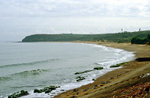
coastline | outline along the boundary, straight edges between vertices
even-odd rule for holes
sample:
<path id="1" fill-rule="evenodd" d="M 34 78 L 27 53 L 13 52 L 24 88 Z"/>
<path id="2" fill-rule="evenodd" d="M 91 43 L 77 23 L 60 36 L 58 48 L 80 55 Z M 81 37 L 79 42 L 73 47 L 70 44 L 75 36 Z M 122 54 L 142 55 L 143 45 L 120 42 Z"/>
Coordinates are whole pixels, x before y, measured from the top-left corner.
<path id="1" fill-rule="evenodd" d="M 92 47 L 97 48 L 103 49 L 107 51 L 104 52 L 111 51 L 113 52 L 111 53 L 115 52 L 113 53 L 117 56 L 116 59 L 112 60 L 111 58 L 111 60 L 107 60 L 102 63 L 99 63 L 97 60 L 97 63 L 93 63 L 93 64 L 97 64 L 102 66 L 105 70 L 99 71 L 101 73 L 97 73 L 97 71 L 95 75 L 95 73 L 91 74 L 93 76 L 86 77 L 85 81 L 79 82 L 77 82 L 74 84 L 74 82 L 70 84 L 72 85 L 72 86 L 67 85 L 69 84 L 65 85 L 62 85 L 59 87 L 58 88 L 55 93 L 55 90 L 50 93 L 51 94 L 35 94 L 34 95 L 33 90 L 31 91 L 29 91 L 29 95 L 25 96 L 21 96 L 24 98 L 34 97 L 38 97 L 38 96 L 39 95 L 39 97 L 42 97 L 42 96 L 45 97 L 51 96 L 52 97 L 63 92 L 68 91 L 68 90 L 77 88 L 81 86 L 86 85 L 93 82 L 93 80 L 94 80 L 99 77 L 107 73 L 108 72 L 112 71 L 113 70 L 117 68 L 110 68 L 111 65 L 120 64 L 120 63 L 129 61 L 134 57 L 130 57 L 134 54 L 132 53 L 128 53 L 128 52 L 121 49 L 116 49 L 111 47 L 107 47 L 100 45 L 93 44 L 89 43 L 76 43 L 79 44 Z M 95 67 L 94 66 L 91 68 L 94 72 L 94 68 L 98 67 L 98 66 L 95 65 Z M 76 42 L 67 42 L 72 44 Z M 75 87 L 72 87 L 73 85 L 76 85 Z M 96 55 L 94 58 L 97 57 Z M 104 66 L 105 64 L 106 66 L 106 67 Z M 38 88 L 41 89 L 43 88 Z M 107 57 L 109 57 L 108 55 Z M 119 55 L 119 59 L 118 57 Z M 118 68 L 120 68 L 119 66 Z M 67 86 L 67 90 L 66 88 Z M 125 55 L 126 54 L 128 55 Z"/>
<path id="2" fill-rule="evenodd" d="M 112 71 L 107 73 L 104 75 L 96 79 L 93 83 L 81 86 L 81 87 L 62 93 L 54 97 L 55 98 L 79 98 L 77 97 L 84 98 L 100 98 L 107 97 L 109 98 L 113 96 L 117 96 L 118 94 L 113 92 L 115 91 L 126 87 L 130 87 L 136 84 L 142 83 L 149 82 L 149 78 L 148 80 L 143 82 L 143 79 L 138 77 L 140 77 L 150 72 L 150 63 L 149 61 L 145 62 L 138 62 L 134 60 L 124 64 L 124 66 L 123 67 Z M 84 43 L 101 45 L 109 47 L 122 49 L 130 52 L 134 52 L 136 58 L 143 57 L 150 57 L 150 46 L 144 45 L 132 45 L 128 43 L 121 43 L 95 42 L 82 42 L 78 41 L 74 43 Z M 121 94 L 120 96 L 122 96 Z"/>

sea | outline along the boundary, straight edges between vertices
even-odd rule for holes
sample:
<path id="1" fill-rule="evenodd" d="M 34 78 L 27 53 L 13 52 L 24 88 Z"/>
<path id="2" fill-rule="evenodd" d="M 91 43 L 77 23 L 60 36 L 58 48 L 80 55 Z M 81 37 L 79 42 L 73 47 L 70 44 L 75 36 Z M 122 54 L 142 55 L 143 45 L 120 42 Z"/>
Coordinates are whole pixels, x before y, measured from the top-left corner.
<path id="1" fill-rule="evenodd" d="M 108 72 L 117 69 L 115 68 L 110 68 L 111 65 L 120 64 L 118 63 L 126 62 L 130 61 L 134 59 L 134 53 L 130 52 L 120 49 L 113 48 L 100 45 L 93 44 L 61 42 L 35 42 L 31 43 L 13 42 L 1 42 L 0 45 L 0 98 L 4 98 L 13 93 L 17 92 L 21 90 L 26 90 L 30 93 L 29 94 L 28 96 L 23 96 L 22 98 L 33 98 L 39 97 L 50 98 L 56 95 L 66 91 L 72 89 L 91 83 L 97 78 L 103 75 Z M 54 90 L 50 93 L 47 94 L 43 93 L 38 94 L 33 92 L 34 89 L 41 89 L 49 86 L 58 86 L 60 87 L 55 90 Z M 92 71 L 85 73 L 76 75 L 75 73 L 78 72 L 82 72 L 87 70 L 92 70 L 94 71 Z M 76 76 L 77 78 L 78 76 L 83 77 L 85 77 L 85 79 L 81 81 L 77 82 Z M 93 70 L 95 67 L 102 67 L 105 68 L 101 70 Z M 122 67 L 117 67 L 120 68 Z"/>

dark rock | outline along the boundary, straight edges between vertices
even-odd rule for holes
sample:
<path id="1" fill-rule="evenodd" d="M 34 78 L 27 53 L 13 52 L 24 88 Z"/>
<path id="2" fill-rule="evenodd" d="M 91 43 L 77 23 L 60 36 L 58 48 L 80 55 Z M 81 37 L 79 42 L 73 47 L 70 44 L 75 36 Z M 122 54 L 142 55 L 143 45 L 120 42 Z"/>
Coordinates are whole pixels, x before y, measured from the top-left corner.
<path id="1" fill-rule="evenodd" d="M 110 68 L 117 67 L 119 67 L 125 64 L 126 63 L 128 62 L 123 62 L 125 63 L 122 63 L 110 66 Z"/>
<path id="2" fill-rule="evenodd" d="M 75 75 L 80 74 L 81 74 L 93 71 L 94 70 L 85 70 L 87 71 L 80 72 L 76 72 Z"/>
<path id="3" fill-rule="evenodd" d="M 13 94 L 8 96 L 8 98 L 17 98 L 30 94 L 26 91 L 22 90 L 19 92 L 13 93 Z"/>
<path id="4" fill-rule="evenodd" d="M 89 89 L 84 89 L 83 92 L 87 91 Z"/>
<path id="5" fill-rule="evenodd" d="M 72 91 L 75 92 L 79 90 L 75 89 Z"/>
<path id="6" fill-rule="evenodd" d="M 94 81 L 95 81 L 95 79 L 91 79 Z"/>
<path id="7" fill-rule="evenodd" d="M 95 67 L 94 70 L 102 70 L 104 68 L 102 67 Z"/>
<path id="8" fill-rule="evenodd" d="M 34 93 L 43 93 L 41 92 L 49 93 L 53 90 L 54 90 L 59 87 L 55 86 L 49 86 L 51 87 L 46 87 L 42 89 L 36 89 L 35 88 Z"/>
<path id="9" fill-rule="evenodd" d="M 72 96 L 69 98 L 77 98 L 77 96 Z"/>
<path id="10" fill-rule="evenodd" d="M 146 61 L 150 61 L 150 57 L 140 57 L 142 58 L 138 58 L 135 60 L 139 62 Z"/>
<path id="11" fill-rule="evenodd" d="M 81 81 L 85 79 L 85 77 L 83 77 L 80 76 L 76 77 L 77 81 L 76 79 L 77 82 Z"/>
<path id="12" fill-rule="evenodd" d="M 150 88 L 148 87 L 144 89 L 146 90 L 144 91 L 149 92 Z"/>
<path id="13" fill-rule="evenodd" d="M 97 85 L 95 85 L 94 88 L 95 90 L 97 87 Z"/>
<path id="14" fill-rule="evenodd" d="M 27 91 L 21 90 L 20 95 L 28 95 L 29 93 Z"/>
<path id="15" fill-rule="evenodd" d="M 66 91 L 63 89 L 61 89 L 61 91 Z"/>
<path id="16" fill-rule="evenodd" d="M 34 93 L 42 93 L 41 90 L 35 89 L 34 88 Z"/>

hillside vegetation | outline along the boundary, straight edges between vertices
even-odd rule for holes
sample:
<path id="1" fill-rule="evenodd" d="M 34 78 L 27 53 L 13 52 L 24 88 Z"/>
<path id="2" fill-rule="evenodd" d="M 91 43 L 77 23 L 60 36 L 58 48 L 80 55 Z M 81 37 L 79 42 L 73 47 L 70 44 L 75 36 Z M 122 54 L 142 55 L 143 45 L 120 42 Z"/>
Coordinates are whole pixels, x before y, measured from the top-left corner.
<path id="1" fill-rule="evenodd" d="M 143 38 L 148 36 L 146 35 L 150 35 L 150 31 L 139 31 L 137 32 L 124 32 L 120 33 L 106 34 L 37 34 L 28 36 L 23 39 L 22 42 L 41 42 L 56 41 L 103 41 L 116 42 L 121 43 L 126 42 L 130 42 L 132 38 L 138 37 L 136 36 Z"/>
<path id="2" fill-rule="evenodd" d="M 131 41 L 132 44 L 150 44 L 150 34 L 146 35 L 148 36 L 144 35 L 140 34 L 142 35 L 139 35 L 135 37 L 132 38 Z"/>

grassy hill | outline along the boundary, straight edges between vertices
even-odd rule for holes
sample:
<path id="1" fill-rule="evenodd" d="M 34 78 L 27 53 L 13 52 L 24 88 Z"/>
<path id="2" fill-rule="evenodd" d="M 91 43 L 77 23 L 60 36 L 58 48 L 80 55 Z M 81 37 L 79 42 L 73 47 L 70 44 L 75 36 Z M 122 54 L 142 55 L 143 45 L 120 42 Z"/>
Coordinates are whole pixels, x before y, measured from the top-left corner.
<path id="1" fill-rule="evenodd" d="M 146 31 L 130 32 L 115 33 L 111 34 L 37 34 L 28 36 L 23 39 L 22 42 L 41 42 L 56 41 L 100 41 L 98 40 L 102 41 L 106 41 L 104 40 L 111 42 L 116 42 L 121 43 L 126 42 L 130 42 L 132 38 L 136 37 L 137 36 L 141 37 L 142 38 L 148 37 L 146 36 L 150 34 L 150 30 L 148 30 Z"/>

